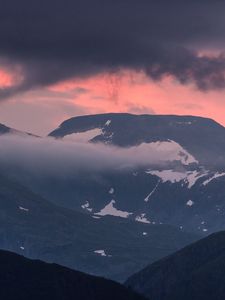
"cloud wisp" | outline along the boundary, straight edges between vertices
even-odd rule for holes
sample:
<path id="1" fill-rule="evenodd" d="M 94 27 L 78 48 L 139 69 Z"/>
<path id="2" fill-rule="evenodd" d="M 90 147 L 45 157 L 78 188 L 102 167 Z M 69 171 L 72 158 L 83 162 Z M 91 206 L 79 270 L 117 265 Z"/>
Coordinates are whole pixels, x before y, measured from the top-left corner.
<path id="1" fill-rule="evenodd" d="M 97 144 L 82 142 L 75 142 L 67 140 L 56 140 L 53 138 L 38 138 L 30 136 L 18 136 L 10 134 L 0 137 L 0 165 L 3 171 L 19 176 L 23 174 L 33 177 L 43 177 L 47 176 L 60 178 L 78 174 L 79 172 L 105 171 L 109 170 L 114 171 L 120 171 L 145 166 L 165 164 L 171 161 L 178 159 L 183 160 L 183 155 L 178 157 L 181 150 L 178 144 L 167 142 L 159 144 L 155 143 L 147 144 L 142 144 L 136 147 L 122 148 L 101 144 Z M 189 163 L 195 162 L 194 158 L 189 155 Z"/>

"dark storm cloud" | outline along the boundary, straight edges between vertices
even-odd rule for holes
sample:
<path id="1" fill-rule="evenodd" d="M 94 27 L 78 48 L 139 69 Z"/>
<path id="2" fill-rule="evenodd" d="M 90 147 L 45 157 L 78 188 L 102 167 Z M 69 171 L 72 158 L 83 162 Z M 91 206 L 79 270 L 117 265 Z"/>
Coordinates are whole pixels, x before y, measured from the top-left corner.
<path id="1" fill-rule="evenodd" d="M 81 0 L 44 0 L 37 1 L 31 0 L 0 0 L 0 56 L 9 61 L 13 65 L 21 65 L 24 81 L 12 88 L 0 90 L 0 97 L 4 98 L 18 92 L 25 91 L 34 87 L 45 86 L 75 76 L 81 77 L 104 72 L 115 72 L 122 68 L 145 71 L 152 79 L 159 80 L 166 75 L 173 75 L 181 84 L 193 83 L 201 90 L 225 88 L 225 56 L 221 54 L 215 57 L 199 56 L 196 49 L 214 49 L 221 49 L 225 44 L 224 37 L 225 23 L 224 19 L 225 7 L 225 2 L 217 0 L 191 0 L 187 1 L 179 0 L 154 0 Z"/>

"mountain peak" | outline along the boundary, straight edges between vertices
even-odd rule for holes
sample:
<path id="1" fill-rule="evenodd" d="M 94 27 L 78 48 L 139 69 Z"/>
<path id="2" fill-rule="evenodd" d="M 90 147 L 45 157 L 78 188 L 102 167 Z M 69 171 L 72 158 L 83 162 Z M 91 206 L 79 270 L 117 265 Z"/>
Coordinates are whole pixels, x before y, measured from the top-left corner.
<path id="1" fill-rule="evenodd" d="M 97 277 L 63 267 L 57 264 L 51 264 L 36 260 L 31 260 L 13 253 L 1 250 L 0 251 L 0 258 L 1 268 L 0 272 L 1 298 L 5 300 L 16 299 L 21 299 L 25 300 L 32 299 L 34 300 L 39 299 L 47 300 L 48 299 L 81 299 L 83 300 L 88 299 L 99 300 L 108 299 L 117 299 L 144 300 L 144 297 L 138 295 L 120 284 L 103 278 Z"/>
<path id="2" fill-rule="evenodd" d="M 86 132 L 91 133 L 89 141 L 94 142 L 101 142 L 106 144 L 110 144 L 121 147 L 127 147 L 136 146 L 145 143 L 159 142 L 171 140 L 176 142 L 193 155 L 197 160 L 206 165 L 211 164 L 220 165 L 225 159 L 225 129 L 223 126 L 211 119 L 197 116 L 162 115 L 137 115 L 125 113 L 109 113 L 105 114 L 90 115 L 75 117 L 65 121 L 56 129 L 48 135 L 57 138 L 63 138 L 67 136 L 75 135 Z"/>

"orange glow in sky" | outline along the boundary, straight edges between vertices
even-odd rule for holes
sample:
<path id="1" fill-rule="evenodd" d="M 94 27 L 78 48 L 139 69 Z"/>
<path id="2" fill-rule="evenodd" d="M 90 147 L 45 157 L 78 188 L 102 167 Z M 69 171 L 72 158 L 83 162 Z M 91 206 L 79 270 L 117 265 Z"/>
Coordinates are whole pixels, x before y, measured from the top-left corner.
<path id="1" fill-rule="evenodd" d="M 224 116 L 225 108 L 225 91 L 211 91 L 203 92 L 190 85 L 182 85 L 172 78 L 166 78 L 162 81 L 154 82 L 142 73 L 138 73 L 125 71 L 117 73 L 103 74 L 83 79 L 73 79 L 58 83 L 49 87 L 32 90 L 23 94 L 17 95 L 6 101 L 1 102 L 0 113 L 0 122 L 21 130 L 28 130 L 36 134 L 45 135 L 57 127 L 60 123 L 69 118 L 80 115 L 113 112 L 127 112 L 137 114 L 163 114 L 194 115 L 212 118 L 221 124 L 225 126 L 225 120 Z M 6 85 L 12 84 L 12 78 L 7 74 L 1 71 L 0 76 L 0 83 Z"/>
<path id="2" fill-rule="evenodd" d="M 13 76 L 9 73 L 3 69 L 0 69 L 0 88 L 6 88 L 12 86 L 14 81 L 13 78 Z"/>
<path id="3" fill-rule="evenodd" d="M 162 81 L 158 82 L 154 82 L 148 78 L 142 73 L 126 72 L 122 72 L 118 74 L 106 74 L 83 80 L 72 80 L 58 84 L 49 88 L 52 90 L 62 92 L 68 92 L 79 88 L 86 89 L 87 93 L 82 93 L 70 101 L 76 105 L 82 106 L 92 113 L 115 112 L 128 112 L 140 114 L 148 113 L 165 114 L 198 115 L 212 118 L 225 125 L 225 120 L 224 116 L 225 108 L 225 91 L 211 91 L 204 92 L 198 90 L 192 86 L 188 85 L 185 86 L 180 84 L 172 78 L 166 78 Z"/>

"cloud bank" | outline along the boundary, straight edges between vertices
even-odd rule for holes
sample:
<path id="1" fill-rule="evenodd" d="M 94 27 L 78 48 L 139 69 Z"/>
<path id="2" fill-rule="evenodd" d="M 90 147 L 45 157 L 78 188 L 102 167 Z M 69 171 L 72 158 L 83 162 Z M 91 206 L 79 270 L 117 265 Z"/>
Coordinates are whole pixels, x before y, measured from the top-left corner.
<path id="1" fill-rule="evenodd" d="M 2 171 L 17 177 L 22 175 L 41 178 L 44 177 L 52 177 L 63 178 L 81 173 L 98 172 L 110 170 L 113 171 L 121 171 L 134 168 L 159 164 L 165 164 L 171 161 L 178 159 L 185 165 L 196 161 L 190 154 L 187 161 L 184 154 L 180 154 L 182 149 L 178 144 L 169 142 L 161 143 L 142 144 L 136 147 L 122 148 L 100 144 L 95 144 L 83 142 L 74 142 L 67 140 L 56 140 L 53 138 L 38 138 L 30 136 L 18 136 L 10 134 L 0 136 L 0 167 Z"/>

